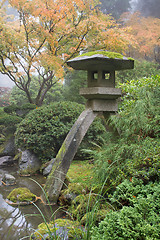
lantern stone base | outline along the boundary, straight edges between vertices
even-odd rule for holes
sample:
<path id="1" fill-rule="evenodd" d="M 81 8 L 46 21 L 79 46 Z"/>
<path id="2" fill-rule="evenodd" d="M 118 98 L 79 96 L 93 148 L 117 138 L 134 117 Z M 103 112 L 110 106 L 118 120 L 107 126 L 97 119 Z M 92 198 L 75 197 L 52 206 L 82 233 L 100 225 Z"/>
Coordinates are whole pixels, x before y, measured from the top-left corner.
<path id="1" fill-rule="evenodd" d="M 121 90 L 116 88 L 102 87 L 89 87 L 85 88 L 81 88 L 80 91 L 80 95 L 81 95 L 87 99 L 116 99 L 120 97 L 121 95 Z"/>
<path id="2" fill-rule="evenodd" d="M 88 108 L 90 108 L 95 112 L 108 112 L 112 113 L 113 112 L 117 112 L 118 108 L 118 104 L 116 100 L 112 100 L 98 99 L 91 99 L 93 100 L 88 100 L 86 104 L 87 109 Z"/>

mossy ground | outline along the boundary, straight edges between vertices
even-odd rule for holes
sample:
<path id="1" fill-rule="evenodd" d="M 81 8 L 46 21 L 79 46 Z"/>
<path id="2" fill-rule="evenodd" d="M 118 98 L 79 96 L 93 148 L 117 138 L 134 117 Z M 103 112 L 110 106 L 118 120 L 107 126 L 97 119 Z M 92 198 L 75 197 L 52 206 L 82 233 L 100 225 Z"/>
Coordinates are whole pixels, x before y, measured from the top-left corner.
<path id="1" fill-rule="evenodd" d="M 89 188 L 92 186 L 90 185 L 95 185 L 94 181 L 93 180 L 94 173 L 93 171 L 94 165 L 89 163 L 89 161 L 73 161 L 68 171 L 67 175 L 72 183 L 79 183 L 85 185 Z"/>
<path id="2" fill-rule="evenodd" d="M 102 199 L 104 198 L 99 195 L 99 194 L 103 194 L 103 189 L 98 185 L 94 176 L 94 164 L 93 164 L 88 161 L 73 161 L 67 174 L 71 182 L 68 186 L 68 188 L 62 191 L 62 196 L 65 196 L 67 194 L 75 194 L 76 197 L 72 200 L 72 204 L 69 206 L 68 210 L 74 219 L 79 221 L 80 223 L 82 219 L 82 224 L 85 224 L 87 220 L 87 217 L 83 218 L 83 216 L 87 213 L 89 213 L 95 217 L 95 222 L 99 222 L 101 220 L 99 219 L 104 219 L 105 214 L 110 208 L 109 204 Z M 90 212 L 93 211 L 93 214 Z"/>

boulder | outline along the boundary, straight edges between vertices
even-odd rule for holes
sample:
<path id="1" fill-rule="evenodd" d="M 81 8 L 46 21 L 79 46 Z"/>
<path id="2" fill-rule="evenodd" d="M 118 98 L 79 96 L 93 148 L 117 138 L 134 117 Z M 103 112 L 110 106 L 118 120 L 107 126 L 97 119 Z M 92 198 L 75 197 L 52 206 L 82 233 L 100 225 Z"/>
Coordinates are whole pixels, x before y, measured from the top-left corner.
<path id="1" fill-rule="evenodd" d="M 6 138 L 5 142 L 1 145 L 0 150 L 0 156 L 14 156 L 16 151 L 15 142 L 15 138 L 12 134 L 12 136 Z"/>
<path id="2" fill-rule="evenodd" d="M 13 176 L 9 174 L 7 174 L 5 173 L 2 179 L 2 183 L 5 185 L 9 186 L 10 185 L 15 185 L 16 183 L 16 178 Z"/>
<path id="3" fill-rule="evenodd" d="M 35 174 L 39 169 L 40 171 L 41 164 L 42 164 L 38 157 L 33 153 L 29 150 L 25 150 L 21 152 L 21 156 L 19 160 L 19 171 L 20 175 L 30 175 Z"/>

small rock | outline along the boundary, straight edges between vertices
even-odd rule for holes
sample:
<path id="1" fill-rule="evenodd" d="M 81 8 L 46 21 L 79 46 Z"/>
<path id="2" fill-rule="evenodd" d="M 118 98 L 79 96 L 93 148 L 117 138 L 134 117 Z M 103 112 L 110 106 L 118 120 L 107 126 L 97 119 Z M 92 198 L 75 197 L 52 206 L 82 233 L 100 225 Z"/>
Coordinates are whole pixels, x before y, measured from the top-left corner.
<path id="1" fill-rule="evenodd" d="M 51 160 L 47 166 L 47 168 L 46 166 L 43 170 L 43 174 L 44 176 L 48 176 L 50 173 L 52 169 L 53 165 L 55 161 L 55 159 L 51 159 Z"/>
<path id="2" fill-rule="evenodd" d="M 16 178 L 13 176 L 9 174 L 4 174 L 3 179 L 2 177 L 2 182 L 3 184 L 8 186 L 11 185 L 15 185 L 16 183 Z"/>

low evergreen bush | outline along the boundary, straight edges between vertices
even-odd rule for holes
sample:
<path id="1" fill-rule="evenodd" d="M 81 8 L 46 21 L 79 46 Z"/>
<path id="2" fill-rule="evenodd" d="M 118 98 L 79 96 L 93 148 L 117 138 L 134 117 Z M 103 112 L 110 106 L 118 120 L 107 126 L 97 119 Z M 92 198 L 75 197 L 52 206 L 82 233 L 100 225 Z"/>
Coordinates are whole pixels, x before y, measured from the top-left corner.
<path id="1" fill-rule="evenodd" d="M 122 208 L 118 211 L 111 211 L 107 213 L 105 219 L 101 221 L 98 227 L 93 227 L 92 231 L 92 235 L 91 240 L 97 240 L 101 239 L 104 240 L 132 240 L 155 240 L 159 239 L 160 233 L 160 218 L 159 214 L 160 210 L 160 201 L 159 197 L 160 193 L 160 184 L 156 182 L 154 183 L 150 182 L 150 183 L 144 186 L 143 182 L 133 178 L 132 181 L 125 180 L 123 183 L 118 186 L 114 194 L 113 193 L 112 203 L 117 203 L 115 204 Z"/>
<path id="2" fill-rule="evenodd" d="M 22 105 L 21 106 L 13 104 L 8 106 L 4 108 L 4 112 L 8 113 L 9 114 L 18 115 L 19 117 L 19 115 L 23 117 L 27 114 L 28 114 L 30 110 L 32 110 L 36 108 L 36 105 L 34 104 L 27 103 Z"/>
<path id="3" fill-rule="evenodd" d="M 1 107 L 0 112 L 0 133 L 1 133 L 5 136 L 7 136 L 14 133 L 16 129 L 17 124 L 21 122 L 20 121 L 23 119 L 20 117 L 15 115 L 11 115 L 5 112 L 3 107 L 2 109 Z"/>

